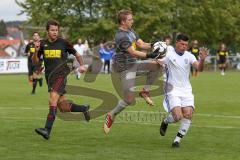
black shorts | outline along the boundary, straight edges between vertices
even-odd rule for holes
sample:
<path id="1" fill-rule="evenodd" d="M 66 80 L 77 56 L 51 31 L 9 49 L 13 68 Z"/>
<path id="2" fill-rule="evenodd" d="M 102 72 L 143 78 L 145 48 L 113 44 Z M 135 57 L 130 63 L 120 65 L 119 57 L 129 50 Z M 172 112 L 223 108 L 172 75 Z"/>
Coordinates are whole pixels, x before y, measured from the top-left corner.
<path id="1" fill-rule="evenodd" d="M 29 63 L 28 64 L 28 74 L 29 76 L 33 75 L 33 65 Z"/>
<path id="2" fill-rule="evenodd" d="M 218 64 L 225 64 L 226 62 L 226 58 L 220 58 L 218 62 Z"/>
<path id="3" fill-rule="evenodd" d="M 43 68 L 42 67 L 42 62 L 39 62 L 39 63 L 35 65 L 29 62 L 28 63 L 28 74 L 29 76 L 33 75 L 34 71 L 36 73 L 37 72 L 41 72 Z"/>
<path id="4" fill-rule="evenodd" d="M 64 95 L 66 93 L 65 86 L 66 88 L 67 78 L 66 76 L 59 76 L 53 77 L 53 76 L 49 79 L 48 80 L 48 76 L 45 76 L 48 87 L 48 92 L 56 92 L 60 95 Z"/>

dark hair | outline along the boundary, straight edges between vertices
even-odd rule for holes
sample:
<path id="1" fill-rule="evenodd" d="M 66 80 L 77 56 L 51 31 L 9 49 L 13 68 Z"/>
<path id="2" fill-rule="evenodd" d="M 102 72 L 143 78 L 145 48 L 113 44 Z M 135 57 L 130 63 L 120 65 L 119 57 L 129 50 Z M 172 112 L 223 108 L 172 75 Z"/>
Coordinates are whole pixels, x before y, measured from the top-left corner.
<path id="1" fill-rule="evenodd" d="M 165 36 L 163 40 L 164 40 L 164 41 L 168 39 L 172 39 L 172 37 L 168 35 L 169 36 Z"/>
<path id="2" fill-rule="evenodd" d="M 128 15 L 132 15 L 132 11 L 128 10 L 120 10 L 118 13 L 118 23 L 121 24 L 121 22 L 126 20 Z"/>
<path id="3" fill-rule="evenodd" d="M 60 25 L 59 27 L 59 21 L 58 23 L 56 20 L 49 20 L 46 25 L 46 30 L 49 30 L 50 26 L 50 25 L 57 26 L 59 30 Z"/>
<path id="4" fill-rule="evenodd" d="M 219 51 L 227 51 L 228 50 L 226 44 L 224 42 L 220 42 L 218 49 Z M 226 46 L 225 47 L 225 48 L 226 49 L 222 50 L 222 45 Z"/>
<path id="5" fill-rule="evenodd" d="M 32 35 L 36 34 L 40 35 L 39 32 L 35 31 L 35 33 L 34 31 Z"/>
<path id="6" fill-rule="evenodd" d="M 183 40 L 184 41 L 188 41 L 189 39 L 189 37 L 185 34 L 181 33 L 177 35 L 176 40 L 177 41 Z"/>

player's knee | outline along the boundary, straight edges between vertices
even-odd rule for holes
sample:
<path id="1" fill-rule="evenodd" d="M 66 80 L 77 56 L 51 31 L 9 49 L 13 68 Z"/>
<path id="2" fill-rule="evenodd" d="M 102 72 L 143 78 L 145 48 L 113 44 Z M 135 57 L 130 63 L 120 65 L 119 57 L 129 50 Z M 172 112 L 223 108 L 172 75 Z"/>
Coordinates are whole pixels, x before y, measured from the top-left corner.
<path id="1" fill-rule="evenodd" d="M 173 118 L 175 121 L 176 122 L 180 121 L 183 117 L 183 115 L 181 114 L 176 114 L 178 115 L 173 115 Z"/>
<path id="2" fill-rule="evenodd" d="M 130 99 L 126 100 L 124 100 L 128 106 L 129 105 L 130 105 L 134 103 L 134 100 Z"/>
<path id="3" fill-rule="evenodd" d="M 57 106 L 58 100 L 59 97 L 58 97 L 54 95 L 50 95 L 49 104 L 51 106 Z"/>
<path id="4" fill-rule="evenodd" d="M 57 102 L 53 100 L 50 99 L 49 101 L 49 105 L 52 106 L 57 106 Z"/>
<path id="5" fill-rule="evenodd" d="M 190 113 L 185 113 L 184 112 L 183 117 L 190 120 L 192 119 L 192 114 Z"/>
<path id="6" fill-rule="evenodd" d="M 128 105 L 134 104 L 135 100 L 135 98 L 129 97 L 127 98 L 126 99 L 125 97 L 124 102 Z"/>

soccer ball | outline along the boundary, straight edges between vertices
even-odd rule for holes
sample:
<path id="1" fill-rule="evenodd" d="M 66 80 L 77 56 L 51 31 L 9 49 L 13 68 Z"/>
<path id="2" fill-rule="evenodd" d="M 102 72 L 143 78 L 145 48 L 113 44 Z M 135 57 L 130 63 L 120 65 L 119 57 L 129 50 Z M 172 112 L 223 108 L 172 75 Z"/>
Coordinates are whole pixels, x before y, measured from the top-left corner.
<path id="1" fill-rule="evenodd" d="M 156 50 L 159 54 L 160 55 L 156 58 L 163 58 L 166 54 L 167 49 L 167 45 L 166 42 L 161 41 L 157 41 L 159 42 L 154 43 L 152 48 L 152 52 L 156 52 Z"/>

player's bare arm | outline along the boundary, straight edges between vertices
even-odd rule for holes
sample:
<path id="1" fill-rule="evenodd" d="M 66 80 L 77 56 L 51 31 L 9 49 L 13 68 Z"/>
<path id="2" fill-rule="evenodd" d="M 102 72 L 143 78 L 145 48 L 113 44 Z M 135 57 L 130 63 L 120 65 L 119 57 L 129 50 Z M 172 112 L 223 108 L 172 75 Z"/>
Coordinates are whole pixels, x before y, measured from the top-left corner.
<path id="1" fill-rule="evenodd" d="M 32 60 L 33 64 L 37 64 L 39 61 L 38 53 L 40 48 L 40 42 L 38 41 L 36 42 L 34 42 L 35 48 L 35 52 L 32 57 Z"/>
<path id="2" fill-rule="evenodd" d="M 226 62 L 228 65 L 229 61 L 229 55 L 227 51 L 226 56 Z"/>
<path id="3" fill-rule="evenodd" d="M 218 62 L 219 58 L 219 55 L 217 54 L 216 59 Z"/>
<path id="4" fill-rule="evenodd" d="M 203 71 L 205 58 L 209 55 L 209 50 L 207 48 L 203 47 L 201 48 L 200 49 L 199 56 L 200 60 L 193 63 L 193 65 L 198 71 L 202 72 Z"/>
<path id="5" fill-rule="evenodd" d="M 140 51 L 134 50 L 136 49 L 132 46 L 130 46 L 127 50 L 128 53 L 135 57 L 142 58 L 153 58 L 157 59 L 159 57 L 165 56 L 165 51 L 161 52 L 160 51 L 160 47 L 159 47 L 153 51 L 149 53 L 147 53 Z"/>
<path id="6" fill-rule="evenodd" d="M 144 49 L 146 50 L 151 49 L 151 43 L 147 43 L 142 40 L 143 39 L 138 39 L 136 42 L 136 44 L 139 48 Z"/>
<path id="7" fill-rule="evenodd" d="M 147 53 L 135 50 L 133 46 L 130 46 L 127 50 L 128 53 L 135 57 L 142 58 L 146 58 Z"/>

